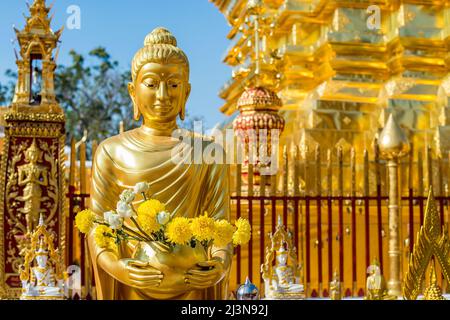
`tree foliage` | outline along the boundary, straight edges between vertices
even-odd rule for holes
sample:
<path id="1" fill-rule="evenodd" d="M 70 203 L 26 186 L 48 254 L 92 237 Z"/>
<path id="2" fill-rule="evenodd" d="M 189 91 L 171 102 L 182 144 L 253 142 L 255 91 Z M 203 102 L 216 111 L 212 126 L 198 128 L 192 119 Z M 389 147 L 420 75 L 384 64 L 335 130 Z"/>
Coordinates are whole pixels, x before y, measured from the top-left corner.
<path id="1" fill-rule="evenodd" d="M 89 52 L 89 57 L 94 59 L 94 63 L 88 64 L 83 56 L 72 50 L 70 54 L 72 61 L 71 65 L 58 67 L 55 77 L 55 87 L 58 100 L 65 112 L 67 120 L 66 128 L 69 135 L 74 136 L 78 141 L 83 135 L 85 129 L 88 133 L 88 140 L 102 141 L 108 137 L 118 133 L 120 121 L 124 121 L 125 128 L 128 129 L 133 126 L 131 101 L 128 94 L 127 87 L 130 77 L 129 72 L 120 72 L 117 61 L 113 61 L 104 48 L 100 47 Z"/>

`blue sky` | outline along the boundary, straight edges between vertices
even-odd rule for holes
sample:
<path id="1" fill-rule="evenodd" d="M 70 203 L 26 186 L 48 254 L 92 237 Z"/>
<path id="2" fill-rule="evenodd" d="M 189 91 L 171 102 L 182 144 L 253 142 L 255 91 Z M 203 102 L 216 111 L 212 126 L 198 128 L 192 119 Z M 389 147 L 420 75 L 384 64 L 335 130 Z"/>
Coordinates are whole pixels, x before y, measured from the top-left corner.
<path id="1" fill-rule="evenodd" d="M 208 129 L 226 118 L 219 111 L 222 102 L 217 93 L 222 85 L 229 79 L 231 72 L 230 68 L 222 63 L 222 58 L 229 43 L 226 37 L 230 29 L 224 17 L 214 5 L 207 0 L 47 0 L 47 4 L 54 2 L 52 27 L 55 31 L 65 24 L 70 15 L 66 12 L 69 6 L 76 5 L 81 8 L 81 30 L 70 30 L 66 27 L 62 37 L 62 44 L 58 63 L 65 64 L 70 62 L 68 52 L 72 49 L 85 54 L 95 47 L 104 46 L 121 67 L 129 69 L 134 54 L 143 44 L 145 36 L 156 27 L 163 26 L 169 29 L 177 37 L 179 46 L 187 53 L 191 64 L 191 73 L 192 93 L 187 107 L 191 115 L 204 115 Z M 15 38 L 12 25 L 22 30 L 25 20 L 22 13 L 29 14 L 25 0 L 0 0 L 0 81 L 4 81 L 4 73 L 8 68 L 16 70 L 15 61 L 11 39 Z"/>

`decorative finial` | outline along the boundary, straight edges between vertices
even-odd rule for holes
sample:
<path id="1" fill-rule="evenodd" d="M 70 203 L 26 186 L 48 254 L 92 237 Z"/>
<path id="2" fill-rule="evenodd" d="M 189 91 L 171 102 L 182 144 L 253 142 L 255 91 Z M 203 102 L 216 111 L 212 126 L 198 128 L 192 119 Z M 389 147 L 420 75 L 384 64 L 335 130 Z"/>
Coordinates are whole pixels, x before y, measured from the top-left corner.
<path id="1" fill-rule="evenodd" d="M 40 213 L 39 224 L 39 226 L 45 226 L 45 222 L 44 215 L 43 213 Z"/>
<path id="2" fill-rule="evenodd" d="M 278 219 L 278 225 L 279 227 L 283 226 L 283 221 L 281 216 L 279 214 Z"/>
<path id="3" fill-rule="evenodd" d="M 408 269 L 404 281 L 403 294 L 406 300 L 416 300 L 418 296 L 422 291 L 422 286 L 427 268 L 431 261 L 432 267 L 430 278 L 430 286 L 425 293 L 425 297 L 431 294 L 437 298 L 437 289 L 433 287 L 434 258 L 436 258 L 440 265 L 442 270 L 450 270 L 450 262 L 446 259 L 448 251 L 446 248 L 450 247 L 450 242 L 444 229 L 441 225 L 440 215 L 437 209 L 432 189 L 430 187 L 424 218 L 424 222 L 419 231 L 417 237 L 412 253 L 409 259 Z M 443 274 L 446 280 L 450 282 L 450 275 L 445 271 Z"/>
<path id="4" fill-rule="evenodd" d="M 384 158 L 388 159 L 392 159 L 404 156 L 409 152 L 409 142 L 404 132 L 396 122 L 392 113 L 391 113 L 385 126 L 380 135 L 379 140 L 379 145 L 381 154 Z"/>

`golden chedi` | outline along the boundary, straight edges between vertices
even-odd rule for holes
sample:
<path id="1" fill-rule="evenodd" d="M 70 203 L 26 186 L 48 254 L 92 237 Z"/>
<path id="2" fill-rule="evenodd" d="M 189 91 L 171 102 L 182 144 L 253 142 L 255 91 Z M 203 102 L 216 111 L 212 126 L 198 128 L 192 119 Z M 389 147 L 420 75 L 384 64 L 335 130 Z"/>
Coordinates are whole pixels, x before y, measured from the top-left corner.
<path id="1" fill-rule="evenodd" d="M 215 219 L 229 219 L 228 168 L 225 164 L 194 161 L 194 146 L 218 147 L 210 141 L 205 141 L 200 137 L 191 133 L 183 134 L 193 139 L 188 140 L 172 137 L 172 133 L 177 129 L 177 116 L 184 120 L 186 102 L 190 93 L 189 72 L 189 62 L 185 54 L 177 45 L 177 39 L 165 28 L 157 28 L 146 37 L 144 47 L 137 52 L 132 62 L 132 81 L 129 85 L 129 91 L 134 107 L 134 117 L 136 121 L 143 119 L 142 127 L 108 139 L 99 146 L 94 158 L 93 167 L 91 209 L 100 217 L 106 212 L 114 209 L 122 191 L 141 182 L 149 182 L 149 194 L 166 205 L 167 210 L 175 216 L 193 218 L 207 212 Z M 227 286 L 232 254 L 230 247 L 213 247 L 207 260 L 182 273 L 174 274 L 176 269 L 170 268 L 170 261 L 163 261 L 164 254 L 154 253 L 161 264 L 151 266 L 139 259 L 134 259 L 136 243 L 129 242 L 121 244 L 118 250 L 102 249 L 95 244 L 94 233 L 89 234 L 89 243 L 97 285 L 97 295 L 99 299 L 225 299 L 227 295 Z M 173 279 L 183 277 L 185 283 L 183 287 L 171 288 L 165 284 L 165 278 Z M 174 161 L 175 155 L 182 155 L 182 161 Z M 136 197 L 134 204 L 138 205 L 143 199 Z M 184 259 L 195 259 L 187 254 Z"/>

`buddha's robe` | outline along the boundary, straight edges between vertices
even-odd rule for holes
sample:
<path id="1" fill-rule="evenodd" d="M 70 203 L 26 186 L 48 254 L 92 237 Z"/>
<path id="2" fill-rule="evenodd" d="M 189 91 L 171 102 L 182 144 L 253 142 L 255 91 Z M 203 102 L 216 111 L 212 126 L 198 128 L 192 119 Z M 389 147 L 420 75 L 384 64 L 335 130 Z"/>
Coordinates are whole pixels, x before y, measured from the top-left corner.
<path id="1" fill-rule="evenodd" d="M 228 168 L 227 164 L 195 164 L 191 161 L 179 163 L 172 161 L 173 154 L 183 155 L 189 159 L 194 159 L 194 138 L 191 144 L 169 137 L 158 136 L 152 135 L 148 129 L 142 127 L 108 139 L 99 145 L 94 158 L 93 167 L 91 193 L 91 208 L 97 215 L 102 216 L 104 212 L 115 209 L 119 196 L 125 188 L 131 188 L 139 182 L 146 182 L 150 183 L 149 195 L 166 204 L 166 210 L 178 216 L 182 216 L 190 218 L 202 215 L 206 210 L 212 218 L 229 220 L 229 201 Z M 102 250 L 96 246 L 91 234 L 89 238 L 89 250 L 92 258 L 99 299 L 225 299 L 229 272 L 228 267 L 225 278 L 217 285 L 205 290 L 197 290 L 185 292 L 175 295 L 154 294 L 148 290 L 139 290 L 125 285 L 113 278 L 97 265 L 97 260 Z M 119 255 L 121 259 L 128 258 L 132 255 L 132 245 L 128 244 L 124 250 L 123 245 Z M 213 142 L 200 140 L 204 148 Z M 136 201 L 143 201 L 137 197 Z"/>

